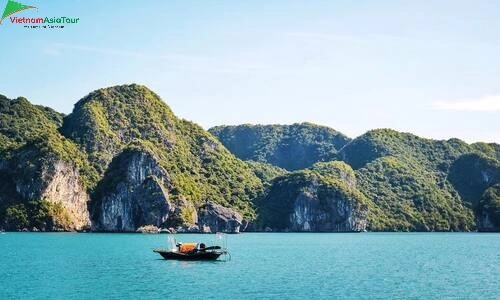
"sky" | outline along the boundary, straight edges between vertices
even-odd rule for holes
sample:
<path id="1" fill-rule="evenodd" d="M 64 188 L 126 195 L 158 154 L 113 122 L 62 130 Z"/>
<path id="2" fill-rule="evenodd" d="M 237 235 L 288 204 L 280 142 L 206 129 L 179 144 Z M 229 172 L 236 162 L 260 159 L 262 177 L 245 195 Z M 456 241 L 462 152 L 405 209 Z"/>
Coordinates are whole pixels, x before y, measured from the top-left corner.
<path id="1" fill-rule="evenodd" d="M 34 103 L 51 107 L 68 115 L 77 101 L 98 88 L 131 83 L 144 84 L 157 93 L 178 116 L 195 122 L 207 129 L 214 125 L 257 124 L 288 124 L 307 121 L 331 127 L 353 138 L 375 128 L 390 128 L 434 139 L 460 138 L 468 142 L 500 142 L 500 1 L 361 1 L 319 1 L 230 0 L 202 1 L 125 0 L 121 1 L 81 0 L 15 0 L 24 4 L 39 7 L 17 13 L 11 17 L 79 17 L 79 23 L 51 29 L 24 28 L 24 24 L 12 24 L 7 17 L 0 27 L 0 93 L 10 98 L 24 96 Z M 0 11 L 5 7 L 7 0 L 0 0 Z"/>

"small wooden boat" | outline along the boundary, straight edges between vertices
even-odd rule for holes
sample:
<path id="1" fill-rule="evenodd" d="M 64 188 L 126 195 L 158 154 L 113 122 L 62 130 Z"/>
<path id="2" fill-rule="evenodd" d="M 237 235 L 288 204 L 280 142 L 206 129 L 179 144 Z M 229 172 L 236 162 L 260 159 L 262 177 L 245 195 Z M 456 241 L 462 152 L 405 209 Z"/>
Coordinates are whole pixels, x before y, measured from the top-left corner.
<path id="1" fill-rule="evenodd" d="M 211 246 L 213 247 L 208 247 L 204 249 L 194 249 L 190 251 L 186 252 L 181 252 L 176 249 L 172 250 L 160 249 L 154 249 L 153 251 L 161 255 L 164 259 L 177 260 L 215 260 L 219 258 L 222 254 L 228 254 L 227 250 L 223 250 L 218 246 Z"/>
<path id="2" fill-rule="evenodd" d="M 231 258 L 227 249 L 224 236 L 217 234 L 216 236 L 218 240 L 222 240 L 224 247 L 216 245 L 208 247 L 203 243 L 176 243 L 174 236 L 169 236 L 168 241 L 169 245 L 169 249 L 163 249 L 161 248 L 153 249 L 153 251 L 161 255 L 164 259 L 173 260 L 217 260 L 221 255 L 225 255 L 226 258 Z"/>

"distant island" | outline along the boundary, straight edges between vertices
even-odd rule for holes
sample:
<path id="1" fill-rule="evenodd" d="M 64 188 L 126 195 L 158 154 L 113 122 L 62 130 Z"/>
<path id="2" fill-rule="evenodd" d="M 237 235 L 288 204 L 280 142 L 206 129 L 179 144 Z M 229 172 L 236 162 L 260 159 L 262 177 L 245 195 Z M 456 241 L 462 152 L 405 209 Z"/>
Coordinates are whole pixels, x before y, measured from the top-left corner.
<path id="1" fill-rule="evenodd" d="M 458 139 L 440 140 L 427 139 L 389 129 L 375 129 L 353 139 L 333 129 L 313 124 L 219 126 L 206 130 L 194 123 L 178 118 L 156 94 L 144 86 L 133 84 L 96 90 L 77 102 L 72 113 L 66 116 L 50 108 L 31 104 L 26 98 L 9 99 L 0 94 L 0 229 L 10 231 L 197 232 L 287 231 L 302 232 L 396 231 L 500 231 L 500 145 L 493 143 L 468 144 Z"/>

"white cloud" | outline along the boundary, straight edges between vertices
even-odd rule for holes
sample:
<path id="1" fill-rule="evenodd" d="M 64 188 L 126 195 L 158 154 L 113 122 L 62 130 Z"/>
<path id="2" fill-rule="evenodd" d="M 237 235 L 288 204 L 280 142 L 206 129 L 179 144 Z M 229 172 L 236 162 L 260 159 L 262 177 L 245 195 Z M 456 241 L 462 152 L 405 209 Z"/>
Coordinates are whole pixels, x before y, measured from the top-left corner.
<path id="1" fill-rule="evenodd" d="M 496 95 L 492 96 L 487 96 L 477 99 L 451 102 L 439 101 L 432 103 L 432 108 L 438 110 L 466 111 L 487 112 L 500 111 L 500 95 Z"/>

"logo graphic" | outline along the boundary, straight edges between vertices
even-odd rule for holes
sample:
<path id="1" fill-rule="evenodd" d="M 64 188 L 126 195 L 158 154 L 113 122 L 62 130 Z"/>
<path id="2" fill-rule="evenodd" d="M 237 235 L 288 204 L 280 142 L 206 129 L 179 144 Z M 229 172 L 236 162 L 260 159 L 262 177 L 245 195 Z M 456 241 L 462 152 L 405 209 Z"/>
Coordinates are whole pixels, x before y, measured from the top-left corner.
<path id="1" fill-rule="evenodd" d="M 12 0 L 8 0 L 7 4 L 3 13 L 0 19 L 0 25 L 2 25 L 2 21 L 8 17 L 9 17 L 10 23 L 22 25 L 26 28 L 39 28 L 37 29 L 46 28 L 65 28 L 69 24 L 77 24 L 80 19 L 78 18 L 70 18 L 65 16 L 61 16 L 41 17 L 40 16 L 34 17 L 24 17 L 10 16 L 12 15 L 25 10 L 33 8 L 38 9 L 36 6 L 26 5 Z"/>
<path id="2" fill-rule="evenodd" d="M 0 26 L 2 22 L 6 17 L 7 17 L 18 12 L 32 8 L 34 8 L 38 9 L 38 8 L 34 6 L 26 5 L 10 0 L 8 0 L 8 1 L 2 16 L 0 20 Z"/>

